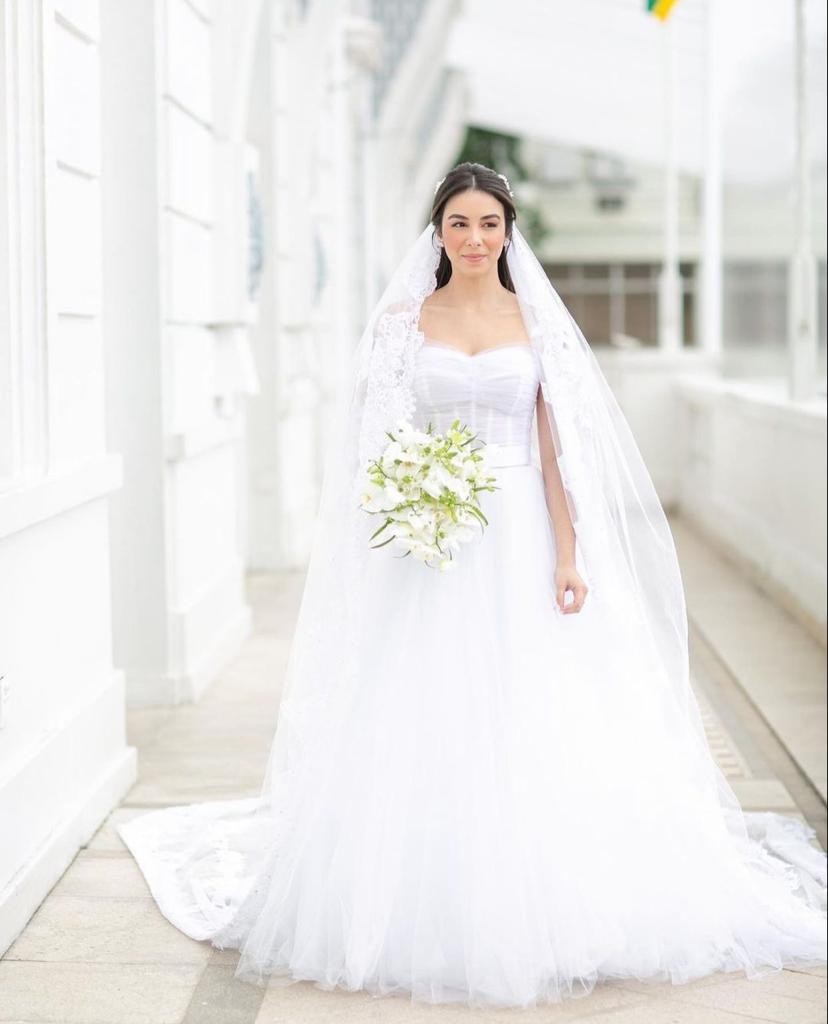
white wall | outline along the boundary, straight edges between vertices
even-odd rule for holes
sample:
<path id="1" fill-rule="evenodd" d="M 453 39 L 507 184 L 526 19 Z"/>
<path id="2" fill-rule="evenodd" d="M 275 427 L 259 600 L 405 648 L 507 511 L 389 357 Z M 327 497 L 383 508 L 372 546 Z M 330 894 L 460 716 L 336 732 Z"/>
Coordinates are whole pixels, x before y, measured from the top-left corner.
<path id="1" fill-rule="evenodd" d="M 791 403 L 787 398 L 783 379 L 738 380 L 721 378 L 712 359 L 700 353 L 623 352 L 601 349 L 595 353 L 631 428 L 664 506 L 688 519 L 705 537 L 775 600 L 789 609 L 824 645 L 826 637 L 826 491 L 828 484 L 826 441 L 826 405 L 824 397 L 807 403 Z"/>
<path id="2" fill-rule="evenodd" d="M 780 603 L 786 606 L 825 644 L 826 612 L 826 407 L 824 398 L 807 403 L 791 403 L 786 399 L 784 380 L 749 382 L 698 379 L 679 381 L 682 447 L 676 452 L 681 466 L 679 509 Z"/>
<path id="3" fill-rule="evenodd" d="M 124 676 L 112 666 L 107 499 L 121 484 L 121 459 L 108 454 L 105 438 L 104 365 L 101 320 L 101 250 L 100 41 L 97 3 L 92 0 L 35 4 L 22 1 L 4 4 L 5 24 L 18 30 L 2 37 L 8 119 L 0 122 L 5 159 L 4 205 L 0 218 L 0 270 L 2 274 L 0 333 L 4 417 L 0 428 L 5 456 L 0 473 L 0 673 L 3 677 L 0 721 L 0 952 L 8 947 L 41 900 L 135 778 L 134 752 L 124 741 Z"/>

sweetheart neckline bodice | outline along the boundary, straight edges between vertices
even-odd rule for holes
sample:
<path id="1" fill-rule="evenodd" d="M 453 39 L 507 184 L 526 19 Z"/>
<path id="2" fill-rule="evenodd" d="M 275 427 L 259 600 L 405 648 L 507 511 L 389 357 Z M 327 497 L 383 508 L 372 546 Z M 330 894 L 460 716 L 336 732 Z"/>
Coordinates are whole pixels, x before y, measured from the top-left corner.
<path id="1" fill-rule="evenodd" d="M 534 344 L 522 342 L 505 342 L 474 353 L 464 352 L 452 345 L 424 337 L 417 357 L 413 385 L 417 424 L 431 423 L 438 431 L 446 431 L 455 420 L 463 422 L 488 443 L 528 445 L 541 373 Z M 509 350 L 520 350 L 518 355 Z"/>
<path id="2" fill-rule="evenodd" d="M 520 341 L 503 343 L 483 349 L 474 353 L 468 353 L 450 344 L 443 342 L 424 336 L 423 346 L 421 347 L 440 349 L 453 353 L 463 358 L 474 359 L 487 355 L 487 354 L 512 348 L 533 351 L 533 346 L 529 343 Z"/>

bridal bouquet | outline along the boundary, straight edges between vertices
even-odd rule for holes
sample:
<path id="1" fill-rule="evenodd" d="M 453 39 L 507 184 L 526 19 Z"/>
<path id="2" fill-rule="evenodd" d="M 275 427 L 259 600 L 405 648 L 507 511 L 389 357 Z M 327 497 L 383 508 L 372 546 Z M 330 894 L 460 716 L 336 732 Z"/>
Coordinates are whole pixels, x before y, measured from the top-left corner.
<path id="1" fill-rule="evenodd" d="M 477 526 L 482 530 L 488 521 L 481 510 L 478 495 L 483 491 L 495 491 L 496 477 L 490 474 L 486 461 L 485 448 L 471 446 L 477 437 L 456 419 L 445 433 L 435 433 L 430 423 L 426 431 L 417 430 L 406 421 L 400 422 L 394 432 L 386 432 L 390 440 L 381 456 L 367 464 L 365 486 L 359 505 L 367 512 L 385 517 L 369 540 L 381 538 L 374 548 L 392 544 L 405 555 L 410 554 L 430 567 L 446 570 L 453 566 L 454 551 L 473 537 Z"/>

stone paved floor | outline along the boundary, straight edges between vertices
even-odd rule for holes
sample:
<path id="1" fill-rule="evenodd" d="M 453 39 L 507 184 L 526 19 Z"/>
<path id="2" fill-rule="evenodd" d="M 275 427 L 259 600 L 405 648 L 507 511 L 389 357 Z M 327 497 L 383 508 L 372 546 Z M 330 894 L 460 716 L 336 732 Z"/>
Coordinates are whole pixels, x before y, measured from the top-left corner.
<path id="1" fill-rule="evenodd" d="M 129 713 L 129 741 L 139 748 L 140 780 L 75 860 L 0 962 L 0 1023 L 5 1024 L 318 1024 L 404 1024 L 518 1021 L 537 1024 L 577 1019 L 615 1024 L 745 1024 L 752 1021 L 816 1024 L 826 1021 L 826 970 L 785 971 L 754 982 L 732 975 L 717 975 L 680 987 L 623 982 L 598 987 L 588 998 L 531 1010 L 480 1011 L 456 1006 L 427 1006 L 402 998 L 376 999 L 364 993 L 325 992 L 308 983 L 262 989 L 232 979 L 237 954 L 188 939 L 160 915 L 142 877 L 112 826 L 146 807 L 257 794 L 278 706 L 278 687 L 302 582 L 300 574 L 253 575 L 248 582 L 256 629 L 242 651 L 197 706 L 134 710 Z M 802 811 L 816 826 L 824 825 L 824 804 L 698 630 L 691 633 L 694 682 L 715 756 L 746 807 Z"/>
<path id="2" fill-rule="evenodd" d="M 795 618 L 754 585 L 734 565 L 708 545 L 681 520 L 674 520 L 672 526 L 680 557 L 691 623 L 716 653 L 722 667 L 736 679 L 751 702 L 760 709 L 766 721 L 824 804 L 826 797 L 825 721 L 828 707 L 826 650 Z"/>

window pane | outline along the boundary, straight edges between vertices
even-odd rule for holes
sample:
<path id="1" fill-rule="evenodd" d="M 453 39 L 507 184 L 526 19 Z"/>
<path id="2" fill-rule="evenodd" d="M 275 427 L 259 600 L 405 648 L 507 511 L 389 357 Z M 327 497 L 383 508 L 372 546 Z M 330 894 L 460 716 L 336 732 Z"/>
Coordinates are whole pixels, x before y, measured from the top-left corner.
<path id="1" fill-rule="evenodd" d="M 657 344 L 657 312 L 656 299 L 654 293 L 648 294 L 641 294 L 627 295 L 625 299 L 625 333 L 640 340 L 646 344 L 651 345 Z"/>
<path id="2" fill-rule="evenodd" d="M 561 263 L 548 263 L 543 265 L 546 272 L 552 282 L 566 279 L 570 273 L 570 265 Z"/>
<path id="3" fill-rule="evenodd" d="M 753 262 L 725 261 L 723 276 L 723 343 L 726 352 L 734 357 L 728 361 L 734 372 L 747 373 L 784 372 L 786 364 L 787 314 L 787 265 L 783 262 Z"/>
<path id="4" fill-rule="evenodd" d="M 696 304 L 695 295 L 692 289 L 686 289 L 683 295 L 683 341 L 685 346 L 691 347 L 695 345 L 697 340 L 696 333 L 697 328 L 696 321 Z"/>
<path id="5" fill-rule="evenodd" d="M 586 297 L 583 306 L 583 313 L 579 323 L 585 337 L 590 343 L 599 344 L 608 344 L 610 339 L 610 304 L 608 295 L 591 295 Z"/>

